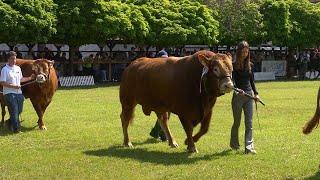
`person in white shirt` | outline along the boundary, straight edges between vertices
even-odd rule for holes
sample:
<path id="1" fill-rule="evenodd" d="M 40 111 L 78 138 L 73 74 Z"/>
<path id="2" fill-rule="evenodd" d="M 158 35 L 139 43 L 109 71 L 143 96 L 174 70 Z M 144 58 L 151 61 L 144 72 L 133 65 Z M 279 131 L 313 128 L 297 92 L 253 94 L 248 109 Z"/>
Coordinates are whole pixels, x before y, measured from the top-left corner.
<path id="1" fill-rule="evenodd" d="M 22 94 L 21 87 L 20 83 L 21 83 L 32 80 L 36 76 L 32 75 L 29 77 L 23 77 L 22 74 L 21 69 L 20 67 L 16 65 L 16 58 L 17 54 L 13 51 L 10 51 L 8 55 L 8 61 L 6 65 L 1 69 L 0 83 L 3 87 L 3 92 L 5 100 L 8 106 L 8 108 L 10 115 L 10 124 L 14 133 L 18 133 L 22 131 L 20 131 L 20 126 L 19 115 L 21 114 L 23 107 L 24 96 Z"/>

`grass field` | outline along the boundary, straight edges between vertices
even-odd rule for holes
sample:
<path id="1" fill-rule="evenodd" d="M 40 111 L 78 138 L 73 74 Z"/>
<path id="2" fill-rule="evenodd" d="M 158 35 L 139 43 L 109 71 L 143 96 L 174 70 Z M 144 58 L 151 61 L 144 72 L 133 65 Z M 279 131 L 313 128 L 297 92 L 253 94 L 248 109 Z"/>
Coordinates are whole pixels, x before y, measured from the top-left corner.
<path id="1" fill-rule="evenodd" d="M 209 131 L 196 145 L 200 153 L 191 155 L 186 152 L 186 147 L 183 143 L 186 137 L 182 127 L 177 117 L 173 114 L 169 123 L 173 134 L 180 146 L 175 149 L 170 148 L 167 144 L 150 138 L 148 134 L 156 119 L 154 113 L 149 117 L 143 114 L 140 106 L 137 106 L 134 123 L 129 128 L 129 134 L 135 147 L 131 149 L 122 147 L 122 130 L 119 115 L 121 110 L 118 95 L 119 86 L 104 86 L 89 88 L 59 89 L 47 111 L 44 120 L 48 130 L 40 131 L 36 125 L 37 117 L 29 100 L 25 101 L 21 134 L 13 134 L 5 129 L 1 129 L 0 138 L 0 179 L 61 179 L 178 179 L 301 179 L 305 178 L 316 179 L 320 178 L 319 166 L 320 162 L 320 132 L 317 128 L 313 133 L 307 136 L 302 134 L 301 128 L 305 122 L 311 118 L 315 110 L 317 92 L 320 85 L 320 81 L 293 81 L 289 82 L 270 82 L 256 83 L 261 96 L 267 107 L 258 106 L 260 127 L 255 113 L 254 117 L 254 136 L 257 155 L 243 155 L 243 148 L 244 123 L 242 121 L 240 130 L 241 146 L 241 152 L 230 151 L 229 144 L 230 129 L 233 121 L 230 107 L 231 93 L 220 97 L 216 103 Z"/>

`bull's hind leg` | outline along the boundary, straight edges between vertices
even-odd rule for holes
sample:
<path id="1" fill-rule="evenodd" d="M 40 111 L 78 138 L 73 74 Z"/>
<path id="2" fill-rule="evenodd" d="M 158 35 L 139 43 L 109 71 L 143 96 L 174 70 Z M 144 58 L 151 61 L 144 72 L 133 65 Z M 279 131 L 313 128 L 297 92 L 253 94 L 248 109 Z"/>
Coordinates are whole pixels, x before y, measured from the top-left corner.
<path id="1" fill-rule="evenodd" d="M 124 139 L 123 141 L 123 145 L 126 147 L 133 147 L 133 146 L 129 139 L 128 132 L 128 128 L 129 124 L 133 119 L 133 117 L 135 105 L 131 107 L 126 107 L 122 106 L 122 111 L 120 116 L 122 124 L 123 134 Z"/>
<path id="2" fill-rule="evenodd" d="M 169 145 L 170 146 L 173 148 L 179 147 L 178 146 L 178 145 L 176 141 L 174 139 L 168 126 L 169 113 L 165 112 L 166 113 L 157 113 L 158 121 L 161 127 L 165 134 L 167 139 L 168 139 Z"/>

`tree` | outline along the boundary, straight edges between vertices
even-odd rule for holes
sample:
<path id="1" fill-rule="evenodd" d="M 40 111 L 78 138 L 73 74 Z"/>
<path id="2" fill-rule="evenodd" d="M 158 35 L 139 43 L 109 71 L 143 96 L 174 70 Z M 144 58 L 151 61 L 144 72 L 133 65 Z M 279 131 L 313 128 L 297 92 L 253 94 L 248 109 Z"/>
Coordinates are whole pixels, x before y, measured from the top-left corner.
<path id="1" fill-rule="evenodd" d="M 54 13 L 56 5 L 51 0 L 5 0 L 0 2 L 0 40 L 4 42 L 25 43 L 32 43 L 47 42 L 52 35 L 56 33 L 56 18 Z"/>
<path id="2" fill-rule="evenodd" d="M 282 0 L 266 0 L 261 7 L 261 12 L 263 15 L 264 28 L 262 29 L 266 32 L 265 41 L 272 41 L 273 44 L 282 46 L 288 44 L 288 40 L 293 27 L 291 22 L 289 18 L 290 18 L 290 6 L 286 1 Z"/>
<path id="3" fill-rule="evenodd" d="M 166 0 L 162 1 L 154 0 L 124 0 L 123 2 L 134 4 L 136 8 L 139 8 L 149 25 L 150 29 L 145 41 L 147 45 L 162 46 L 169 46 L 189 44 L 213 44 L 217 43 L 218 29 L 218 23 L 212 16 L 213 12 L 204 5 L 197 2 L 186 0 Z"/>
<path id="4" fill-rule="evenodd" d="M 66 42 L 73 46 L 78 46 L 82 44 L 95 43 L 107 43 L 109 40 L 120 39 L 127 41 L 135 42 L 139 39 L 144 39 L 148 32 L 148 25 L 140 11 L 132 5 L 129 5 L 118 1 L 90 0 L 82 0 L 72 1 L 56 0 L 56 2 L 59 6 L 59 11 L 57 12 L 58 20 L 58 33 L 55 41 Z"/>
<path id="5" fill-rule="evenodd" d="M 314 47 L 318 45 L 319 45 L 320 39 L 319 35 L 320 33 L 320 6 L 309 2 L 310 1 L 304 0 L 297 0 L 293 1 L 293 0 L 288 1 L 288 2 L 290 6 L 290 20 L 292 24 L 292 31 L 289 37 L 289 39 L 288 46 L 293 47 L 305 48 L 306 47 Z"/>
<path id="6" fill-rule="evenodd" d="M 212 2 L 214 1 L 204 1 L 209 4 L 212 9 L 218 9 L 218 14 L 216 17 L 220 23 L 219 34 L 219 38 L 220 44 L 232 46 L 242 40 L 246 40 L 250 42 L 250 44 L 259 44 L 262 42 L 263 32 L 262 30 L 263 26 L 262 20 L 262 16 L 259 10 L 260 4 L 258 1 L 248 0 L 244 0 L 240 2 L 232 0 L 226 0 L 222 2 L 220 1 Z"/>

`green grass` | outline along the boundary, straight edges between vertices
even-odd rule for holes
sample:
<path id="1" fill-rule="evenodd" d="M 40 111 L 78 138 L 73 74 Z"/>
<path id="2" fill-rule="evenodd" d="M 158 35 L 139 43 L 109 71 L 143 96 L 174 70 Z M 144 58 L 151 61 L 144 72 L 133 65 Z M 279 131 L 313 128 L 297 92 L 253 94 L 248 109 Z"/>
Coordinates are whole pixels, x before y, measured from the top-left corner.
<path id="1" fill-rule="evenodd" d="M 89 88 L 59 89 L 55 95 L 53 101 L 46 112 L 44 120 L 48 130 L 40 131 L 36 125 L 37 117 L 29 100 L 25 101 L 22 124 L 24 134 L 13 134 L 2 128 L 0 135 L 0 179 L 24 179 L 29 178 L 36 179 L 58 179 L 62 178 L 73 179 L 173 179 L 253 179 L 320 178 L 319 164 L 320 158 L 320 132 L 317 128 L 313 133 L 307 136 L 302 134 L 301 128 L 305 122 L 311 118 L 314 112 L 319 81 L 290 82 L 270 82 L 256 83 L 261 96 L 267 107 L 259 106 L 260 129 L 256 114 L 254 114 L 254 130 L 255 145 L 258 155 L 243 155 L 244 124 L 242 121 L 240 130 L 241 146 L 241 151 L 237 152 L 231 151 L 229 147 L 230 129 L 233 121 L 230 104 L 231 93 L 220 97 L 216 103 L 209 131 L 196 145 L 200 153 L 191 155 L 186 152 L 186 147 L 183 143 L 186 136 L 176 115 L 172 115 L 169 123 L 173 134 L 180 146 L 174 150 L 165 143 L 150 139 L 149 132 L 156 120 L 154 113 L 149 117 L 143 114 L 140 105 L 136 109 L 135 120 L 129 128 L 129 134 L 135 147 L 131 149 L 122 147 L 122 130 L 119 115 L 121 110 L 118 95 L 119 86 L 108 86 Z"/>

